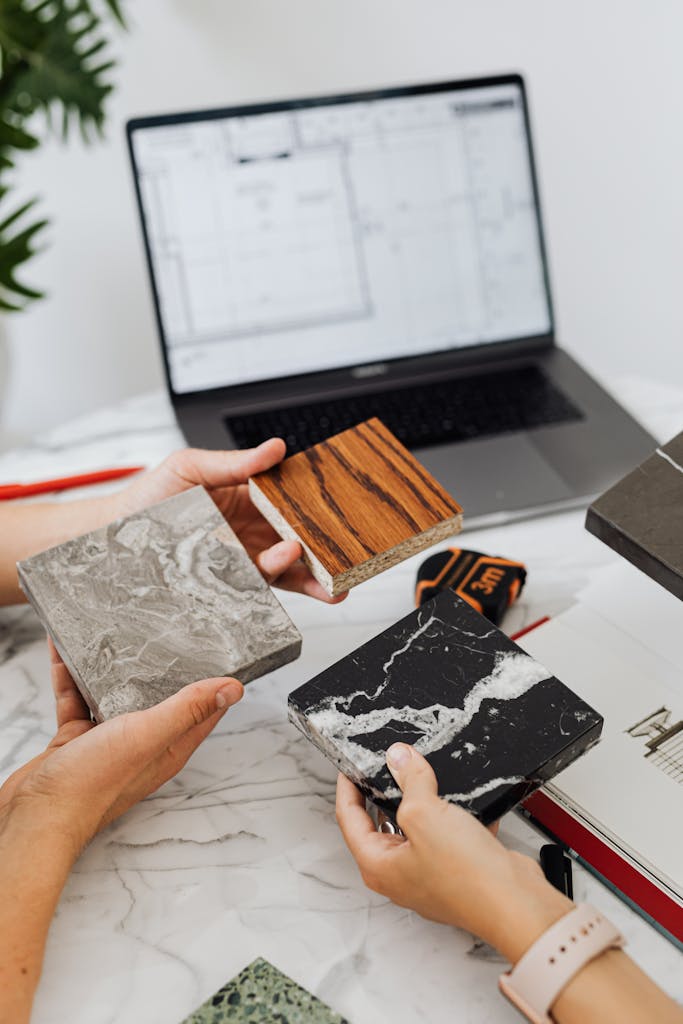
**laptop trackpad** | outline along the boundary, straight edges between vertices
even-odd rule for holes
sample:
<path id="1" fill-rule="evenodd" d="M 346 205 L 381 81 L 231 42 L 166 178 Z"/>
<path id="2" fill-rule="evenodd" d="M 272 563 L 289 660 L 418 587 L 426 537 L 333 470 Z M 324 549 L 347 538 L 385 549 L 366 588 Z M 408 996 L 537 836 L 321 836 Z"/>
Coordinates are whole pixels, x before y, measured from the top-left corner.
<path id="1" fill-rule="evenodd" d="M 465 523 L 471 517 L 499 512 L 516 512 L 569 498 L 574 493 L 526 436 L 518 434 L 471 441 L 462 444 L 441 446 L 415 450 L 417 456 L 464 508 Z"/>

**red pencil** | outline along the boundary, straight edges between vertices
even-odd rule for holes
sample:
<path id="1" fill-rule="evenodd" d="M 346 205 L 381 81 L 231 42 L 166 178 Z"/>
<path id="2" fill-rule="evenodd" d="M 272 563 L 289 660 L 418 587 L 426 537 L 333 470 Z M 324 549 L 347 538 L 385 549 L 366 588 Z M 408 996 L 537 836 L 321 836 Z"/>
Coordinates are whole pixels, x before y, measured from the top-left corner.
<path id="1" fill-rule="evenodd" d="M 125 477 L 144 470 L 145 466 L 131 466 L 100 470 L 67 477 L 41 481 L 37 481 L 25 484 L 15 483 L 0 485 L 0 501 L 14 499 L 101 483 Z"/>

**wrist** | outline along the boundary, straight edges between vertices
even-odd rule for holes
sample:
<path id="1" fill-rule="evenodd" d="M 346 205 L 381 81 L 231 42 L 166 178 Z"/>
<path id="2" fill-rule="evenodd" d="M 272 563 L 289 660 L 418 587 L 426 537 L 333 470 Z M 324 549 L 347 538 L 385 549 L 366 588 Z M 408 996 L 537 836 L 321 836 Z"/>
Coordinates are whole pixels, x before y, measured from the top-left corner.
<path id="1" fill-rule="evenodd" d="M 515 854 L 509 854 L 511 868 L 496 908 L 495 919 L 492 923 L 490 941 L 513 966 L 543 933 L 553 924 L 572 910 L 575 904 L 552 886 L 545 878 L 536 864 L 528 858 Z"/>
<path id="2" fill-rule="evenodd" d="M 119 496 L 120 491 L 112 494 L 72 501 L 57 502 L 53 507 L 59 527 L 60 538 L 59 543 L 92 531 L 106 525 L 120 517 L 122 504 Z"/>
<path id="3" fill-rule="evenodd" d="M 44 880 L 48 889 L 52 891 L 56 885 L 63 884 L 80 852 L 79 842 L 67 826 L 53 803 L 36 798 L 17 795 L 0 809 L 0 863 L 9 871 L 14 865 L 22 871 L 39 869 L 40 873 L 33 875 L 37 889 Z"/>
<path id="4" fill-rule="evenodd" d="M 10 800 L 0 809 L 0 881 L 4 895 L 0 905 L 0 1018 L 4 1021 L 29 1022 L 34 991 L 40 976 L 48 930 L 73 860 L 72 846 L 59 834 L 55 834 L 40 816 L 41 806 Z"/>

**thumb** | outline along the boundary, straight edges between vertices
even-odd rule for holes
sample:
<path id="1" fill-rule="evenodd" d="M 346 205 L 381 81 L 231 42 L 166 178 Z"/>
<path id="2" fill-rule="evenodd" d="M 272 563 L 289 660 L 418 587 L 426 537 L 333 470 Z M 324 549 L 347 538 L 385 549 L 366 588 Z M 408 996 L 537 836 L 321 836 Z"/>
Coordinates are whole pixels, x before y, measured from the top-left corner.
<path id="1" fill-rule="evenodd" d="M 266 550 L 257 555 L 256 564 L 268 584 L 272 584 L 300 560 L 302 553 L 302 548 L 298 542 L 290 541 L 279 541 Z"/>
<path id="2" fill-rule="evenodd" d="M 387 751 L 387 765 L 393 777 L 402 791 L 404 798 L 420 798 L 438 795 L 438 786 L 436 776 L 429 762 L 413 747 L 404 743 L 395 743 Z"/>
<path id="3" fill-rule="evenodd" d="M 244 690 L 239 680 L 228 678 L 212 678 L 189 684 L 154 707 L 130 715 L 130 719 L 136 719 L 136 726 L 128 735 L 137 739 L 142 752 L 149 761 L 159 756 L 170 746 L 176 743 L 190 730 L 207 722 L 215 716 L 219 716 L 242 698 Z"/>
<path id="4" fill-rule="evenodd" d="M 169 456 L 164 465 L 189 485 L 201 485 L 209 489 L 233 486 L 246 483 L 250 477 L 271 468 L 283 459 L 286 449 L 284 441 L 280 439 L 271 439 L 254 448 L 240 451 L 218 451 L 195 449 L 184 449 Z"/>

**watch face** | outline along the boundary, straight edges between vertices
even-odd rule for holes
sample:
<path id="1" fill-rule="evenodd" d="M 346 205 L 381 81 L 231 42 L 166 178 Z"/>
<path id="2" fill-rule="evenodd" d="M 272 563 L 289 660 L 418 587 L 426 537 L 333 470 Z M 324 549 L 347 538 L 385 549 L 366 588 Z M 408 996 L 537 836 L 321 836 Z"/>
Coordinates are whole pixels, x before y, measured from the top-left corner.
<path id="1" fill-rule="evenodd" d="M 499 989 L 509 1002 L 532 1024 L 552 1024 L 551 1018 L 545 1014 L 540 1014 L 533 1008 L 527 1004 L 515 990 L 511 982 L 511 977 L 510 972 L 499 976 Z"/>

